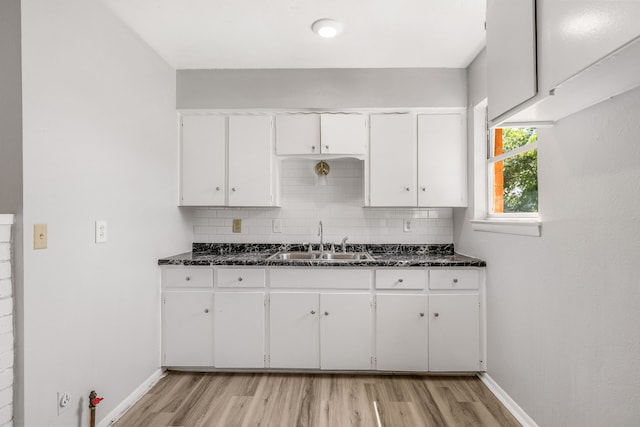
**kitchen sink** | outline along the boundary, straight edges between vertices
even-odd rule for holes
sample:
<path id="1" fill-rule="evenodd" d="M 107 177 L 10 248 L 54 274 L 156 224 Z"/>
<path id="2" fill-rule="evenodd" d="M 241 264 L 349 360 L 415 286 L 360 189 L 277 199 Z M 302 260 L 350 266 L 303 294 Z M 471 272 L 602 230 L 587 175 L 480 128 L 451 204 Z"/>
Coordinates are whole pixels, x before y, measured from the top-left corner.
<path id="1" fill-rule="evenodd" d="M 365 252 L 347 252 L 343 253 L 323 252 L 314 251 L 310 252 L 279 252 L 266 259 L 270 261 L 288 261 L 303 260 L 326 261 L 373 261 L 373 259 L 369 253 Z"/>

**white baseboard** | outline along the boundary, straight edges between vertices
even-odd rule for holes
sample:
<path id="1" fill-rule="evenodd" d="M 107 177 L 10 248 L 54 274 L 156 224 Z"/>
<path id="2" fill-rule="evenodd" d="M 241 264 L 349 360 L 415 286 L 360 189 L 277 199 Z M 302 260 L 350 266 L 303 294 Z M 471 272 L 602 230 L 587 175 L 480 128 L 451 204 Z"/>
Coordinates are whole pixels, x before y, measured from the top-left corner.
<path id="1" fill-rule="evenodd" d="M 117 421 L 121 417 L 139 400 L 147 393 L 149 389 L 155 385 L 160 379 L 167 374 L 161 369 L 158 369 L 117 406 L 99 422 L 98 421 L 97 427 L 109 427 Z"/>
<path id="2" fill-rule="evenodd" d="M 524 427 L 538 427 L 537 423 L 500 387 L 487 373 L 479 373 L 477 376 L 516 419 Z"/>

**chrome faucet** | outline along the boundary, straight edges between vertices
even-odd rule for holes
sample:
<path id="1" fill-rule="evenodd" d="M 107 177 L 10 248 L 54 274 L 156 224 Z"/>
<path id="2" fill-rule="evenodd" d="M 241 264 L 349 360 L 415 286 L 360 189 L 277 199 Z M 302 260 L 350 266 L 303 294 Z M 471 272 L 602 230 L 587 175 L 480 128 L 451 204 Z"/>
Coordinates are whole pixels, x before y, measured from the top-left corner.
<path id="1" fill-rule="evenodd" d="M 346 236 L 342 239 L 341 245 L 343 254 L 344 253 L 346 252 L 346 242 L 349 238 L 350 237 Z"/>
<path id="2" fill-rule="evenodd" d="M 320 244 L 319 251 L 322 252 L 324 251 L 323 238 L 323 225 L 322 221 L 319 221 L 319 228 L 318 235 L 320 238 Z"/>

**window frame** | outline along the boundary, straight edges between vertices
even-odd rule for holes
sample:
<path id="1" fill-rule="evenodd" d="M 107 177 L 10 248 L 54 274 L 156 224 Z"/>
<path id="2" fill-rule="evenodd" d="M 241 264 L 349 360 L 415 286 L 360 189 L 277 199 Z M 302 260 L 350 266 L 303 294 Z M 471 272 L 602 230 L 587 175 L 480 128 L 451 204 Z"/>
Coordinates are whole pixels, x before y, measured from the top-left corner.
<path id="1" fill-rule="evenodd" d="M 489 127 L 487 109 L 487 98 L 474 106 L 473 145 L 472 149 L 474 166 L 473 175 L 474 179 L 473 190 L 474 207 L 472 217 L 470 221 L 471 227 L 474 231 L 537 237 L 541 236 L 542 220 L 540 214 L 540 206 L 538 206 L 538 212 L 493 214 L 489 208 L 494 201 L 490 192 L 493 176 L 490 169 L 494 164 L 489 162 L 493 147 L 493 129 Z M 520 123 L 505 127 L 534 127 L 549 126 L 548 123 Z M 538 149 L 538 141 L 526 145 L 522 152 L 535 148 Z M 515 155 L 517 149 L 504 154 Z"/>
<path id="2" fill-rule="evenodd" d="M 539 219 L 539 209 L 535 212 L 493 212 L 494 200 L 494 193 L 492 190 L 494 187 L 495 174 L 493 172 L 496 163 L 500 162 L 519 155 L 526 152 L 538 149 L 538 140 L 533 142 L 516 148 L 507 152 L 504 152 L 496 156 L 492 155 L 495 151 L 495 130 L 498 128 L 511 128 L 536 127 L 537 133 L 537 126 L 499 126 L 487 129 L 487 156 L 486 163 L 487 201 L 487 208 L 486 213 L 487 219 L 519 219 L 524 218 L 535 219 Z"/>

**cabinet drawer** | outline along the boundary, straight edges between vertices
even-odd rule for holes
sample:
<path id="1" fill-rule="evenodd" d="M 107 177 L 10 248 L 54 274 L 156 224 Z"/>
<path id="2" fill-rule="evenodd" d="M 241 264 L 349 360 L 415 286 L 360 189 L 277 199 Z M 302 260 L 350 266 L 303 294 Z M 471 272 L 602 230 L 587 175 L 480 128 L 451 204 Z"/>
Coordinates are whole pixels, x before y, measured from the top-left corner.
<path id="1" fill-rule="evenodd" d="M 175 287 L 179 288 L 204 287 L 213 287 L 213 270 L 210 268 L 200 268 L 196 267 L 182 268 L 164 267 L 162 270 L 162 284 L 164 288 Z"/>
<path id="2" fill-rule="evenodd" d="M 295 269 L 276 268 L 270 271 L 270 284 L 272 288 L 313 288 L 336 289 L 369 289 L 371 281 L 371 272 L 367 269 L 360 269 L 338 268 L 334 269 L 326 268 L 311 269 L 307 268 Z"/>
<path id="3" fill-rule="evenodd" d="M 429 275 L 429 289 L 445 289 L 449 290 L 456 289 L 479 289 L 479 279 L 480 281 L 479 271 L 474 269 L 459 269 L 455 270 L 430 270 Z"/>
<path id="4" fill-rule="evenodd" d="M 410 290 L 424 289 L 427 278 L 427 270 L 411 270 L 404 268 L 406 269 L 394 269 L 376 270 L 375 276 L 376 278 L 376 289 L 412 289 Z"/>
<path id="5" fill-rule="evenodd" d="M 253 269 L 251 268 L 220 268 L 217 272 L 217 286 L 221 288 L 238 288 L 261 287 L 265 287 L 265 270 L 258 268 Z"/>

